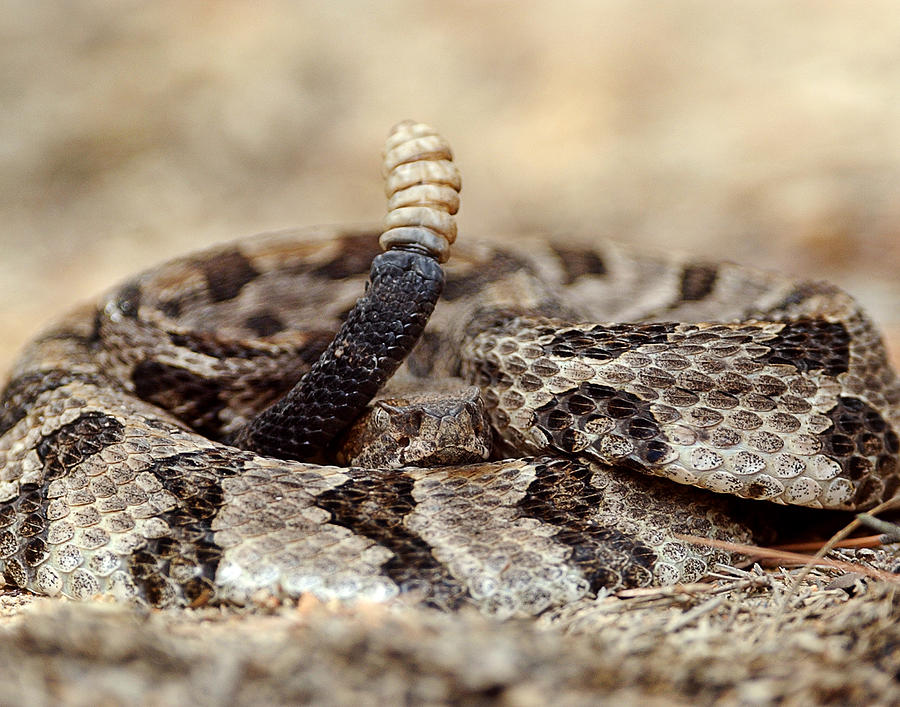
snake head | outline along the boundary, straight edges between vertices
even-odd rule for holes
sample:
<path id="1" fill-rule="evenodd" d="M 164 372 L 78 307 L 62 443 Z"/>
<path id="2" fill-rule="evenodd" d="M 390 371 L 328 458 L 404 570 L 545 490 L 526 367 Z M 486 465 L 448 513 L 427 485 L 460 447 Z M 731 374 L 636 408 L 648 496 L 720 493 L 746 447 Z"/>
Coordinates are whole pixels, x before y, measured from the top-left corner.
<path id="1" fill-rule="evenodd" d="M 345 438 L 337 455 L 339 462 L 347 465 L 384 468 L 411 466 L 426 467 L 476 463 L 490 458 L 492 445 L 490 425 L 479 389 L 473 385 L 463 389 L 448 392 L 415 394 L 378 400 L 351 429 Z"/>

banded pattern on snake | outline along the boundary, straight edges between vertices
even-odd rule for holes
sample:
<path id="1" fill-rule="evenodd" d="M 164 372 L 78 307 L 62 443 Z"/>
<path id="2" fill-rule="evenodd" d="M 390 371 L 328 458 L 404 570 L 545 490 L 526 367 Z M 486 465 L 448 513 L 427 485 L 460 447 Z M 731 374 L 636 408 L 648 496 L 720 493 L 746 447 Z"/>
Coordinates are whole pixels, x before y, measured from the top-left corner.
<path id="1" fill-rule="evenodd" d="M 0 415 L 0 568 L 5 585 L 80 599 L 101 595 L 158 606 L 299 596 L 381 601 L 400 596 L 450 610 L 470 603 L 493 616 L 533 615 L 607 590 L 699 579 L 727 555 L 676 539 L 677 532 L 746 542 L 752 533 L 737 516 L 735 496 L 823 508 L 865 508 L 896 494 L 899 484 L 900 387 L 875 328 L 848 295 L 825 283 L 803 282 L 739 266 L 634 254 L 612 243 L 580 248 L 542 241 L 506 248 L 460 243 L 440 274 L 454 240 L 459 180 L 446 142 L 423 125 L 406 123 L 393 133 L 385 156 L 390 210 L 378 257 L 375 233 L 323 228 L 251 238 L 176 260 L 137 276 L 93 304 L 77 309 L 35 340 L 16 363 L 2 396 Z M 361 410 L 389 377 L 383 401 Z M 371 285 L 357 307 L 373 259 Z M 442 284 L 444 294 L 424 326 Z"/>

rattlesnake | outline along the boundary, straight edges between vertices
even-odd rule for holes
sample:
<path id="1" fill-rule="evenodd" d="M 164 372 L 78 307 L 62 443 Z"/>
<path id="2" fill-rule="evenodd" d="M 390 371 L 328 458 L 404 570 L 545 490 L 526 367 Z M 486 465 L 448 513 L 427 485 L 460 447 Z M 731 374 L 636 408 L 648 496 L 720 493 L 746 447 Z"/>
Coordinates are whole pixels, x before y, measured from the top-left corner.
<path id="1" fill-rule="evenodd" d="M 0 413 L 0 565 L 5 585 L 79 599 L 103 595 L 155 606 L 251 601 L 266 596 L 379 601 L 407 599 L 451 610 L 469 604 L 495 616 L 532 615 L 618 588 L 698 580 L 727 554 L 676 538 L 676 533 L 748 541 L 752 531 L 735 516 L 736 496 L 817 507 L 866 508 L 897 492 L 900 387 L 876 330 L 850 297 L 834 287 L 737 266 L 639 254 L 610 243 L 579 247 L 545 240 L 498 246 L 458 243 L 447 266 L 442 298 L 420 337 L 443 280 L 440 267 L 454 241 L 459 180 L 446 142 L 422 124 L 403 123 L 389 137 L 386 164 L 389 215 L 368 295 L 354 308 L 377 249 L 377 233 L 338 228 L 271 234 L 228 244 L 151 269 L 63 319 L 29 345 L 11 372 Z M 346 429 L 418 339 L 381 401 L 347 434 Z M 459 378 L 459 391 L 422 408 L 409 389 L 442 388 Z M 419 430 L 477 432 L 463 442 L 423 442 Z M 413 411 L 387 431 L 377 426 L 407 406 Z M 304 374 L 307 385 L 282 398 Z"/>

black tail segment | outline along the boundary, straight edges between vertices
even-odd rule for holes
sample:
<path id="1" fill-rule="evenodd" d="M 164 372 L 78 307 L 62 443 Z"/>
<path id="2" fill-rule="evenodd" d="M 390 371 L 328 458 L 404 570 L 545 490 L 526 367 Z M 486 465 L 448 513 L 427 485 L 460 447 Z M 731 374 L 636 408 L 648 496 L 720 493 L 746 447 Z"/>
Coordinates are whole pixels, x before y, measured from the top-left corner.
<path id="1" fill-rule="evenodd" d="M 457 233 L 454 217 L 459 205 L 460 178 L 449 144 L 427 125 L 407 120 L 394 126 L 386 143 L 383 162 L 388 209 L 380 242 L 384 253 L 374 258 L 365 295 L 354 306 L 334 340 L 308 372 L 290 392 L 233 435 L 232 444 L 260 454 L 303 461 L 325 461 L 327 446 L 357 418 L 371 399 L 402 363 L 419 339 L 443 289 L 444 276 L 438 262 L 446 262 Z"/>
<path id="2" fill-rule="evenodd" d="M 330 345 L 301 381 L 280 400 L 265 410 L 235 434 L 231 444 L 264 455 L 304 461 L 321 461 L 328 444 L 350 425 L 400 365 L 417 342 L 442 291 L 445 276 L 435 257 L 417 250 L 391 249 L 373 259 L 366 295 L 359 299 Z"/>

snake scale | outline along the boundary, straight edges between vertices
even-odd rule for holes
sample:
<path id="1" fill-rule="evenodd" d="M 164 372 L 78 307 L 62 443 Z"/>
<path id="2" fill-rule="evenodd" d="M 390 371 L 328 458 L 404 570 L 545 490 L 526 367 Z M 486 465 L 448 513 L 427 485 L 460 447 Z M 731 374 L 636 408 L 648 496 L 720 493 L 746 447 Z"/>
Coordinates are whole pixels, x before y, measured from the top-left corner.
<path id="1" fill-rule="evenodd" d="M 406 122 L 394 128 L 385 154 L 389 214 L 378 255 L 377 232 L 335 228 L 265 235 L 214 248 L 149 270 L 68 315 L 33 341 L 15 364 L 1 398 L 0 427 L 0 575 L 6 586 L 78 599 L 102 596 L 159 607 L 314 595 L 322 600 L 417 601 L 448 610 L 472 604 L 491 616 L 533 615 L 619 588 L 698 580 L 728 555 L 675 537 L 678 533 L 749 542 L 752 532 L 738 516 L 743 498 L 822 508 L 863 509 L 895 495 L 899 484 L 900 387 L 875 328 L 849 296 L 832 286 L 731 265 L 640 254 L 607 242 L 589 247 L 525 240 L 503 247 L 455 243 L 459 182 L 447 142 L 424 125 Z M 381 401 L 368 403 L 387 380 Z"/>

